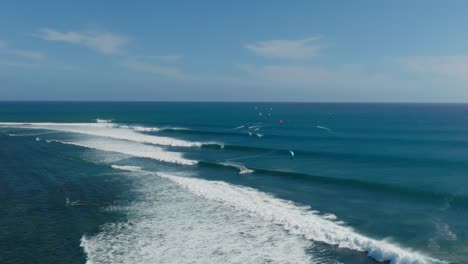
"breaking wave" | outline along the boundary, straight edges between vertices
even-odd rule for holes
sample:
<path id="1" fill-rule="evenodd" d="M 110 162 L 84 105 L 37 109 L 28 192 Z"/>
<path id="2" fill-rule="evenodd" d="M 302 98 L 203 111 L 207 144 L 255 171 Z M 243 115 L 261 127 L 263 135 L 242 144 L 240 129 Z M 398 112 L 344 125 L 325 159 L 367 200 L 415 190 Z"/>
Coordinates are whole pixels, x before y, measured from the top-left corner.
<path id="1" fill-rule="evenodd" d="M 320 214 L 307 206 L 302 206 L 286 200 L 280 199 L 252 188 L 238 186 L 219 181 L 211 181 L 195 178 L 179 176 L 160 172 L 152 173 L 146 173 L 155 174 L 162 178 L 174 183 L 197 196 L 224 206 L 193 217 L 199 222 L 198 216 L 211 219 L 216 218 L 211 214 L 227 211 L 229 216 L 245 225 L 257 219 L 273 224 L 293 235 L 297 235 L 306 239 L 353 250 L 366 252 L 372 258 L 379 261 L 389 261 L 394 264 L 407 263 L 419 264 L 436 263 L 444 263 L 444 262 L 404 248 L 385 240 L 376 240 L 360 234 L 349 227 L 342 225 L 333 214 Z M 151 226 L 161 226 L 157 223 L 147 224 L 145 234 L 138 233 L 134 235 L 130 235 L 133 231 L 128 229 L 133 227 L 115 225 L 109 226 L 101 233 L 94 237 L 82 239 L 82 245 L 88 254 L 89 259 L 95 263 L 96 258 L 110 254 L 98 246 L 104 246 L 106 250 L 116 250 L 122 244 L 126 244 L 125 236 L 142 236 L 146 238 L 160 233 L 150 234 Z M 152 238 L 155 240 L 143 243 L 159 244 L 149 252 L 158 251 L 161 243 L 169 240 Z M 238 227 L 237 223 L 230 223 L 228 227 L 215 231 L 222 232 L 227 232 Z M 139 168 L 131 168 L 123 166 L 113 168 L 124 170 L 144 172 Z M 299 252 L 287 255 L 292 258 L 297 257 L 296 253 L 300 253 L 305 247 L 301 247 Z M 181 221 L 182 218 L 179 211 L 178 216 L 171 221 Z M 204 231 L 200 236 L 204 239 L 206 235 Z M 252 256 L 246 262 L 254 262 Z M 301 263 L 311 260 L 301 259 Z M 244 218 L 236 218 L 241 214 Z M 285 257 L 284 261 L 292 259 Z M 248 230 L 256 233 L 257 230 Z M 233 261 L 231 257 L 226 259 Z M 124 253 L 130 252 L 127 249 Z"/>
<path id="2" fill-rule="evenodd" d="M 54 130 L 58 131 L 76 133 L 110 138 L 159 145 L 178 147 L 199 147 L 203 145 L 201 142 L 194 142 L 166 137 L 157 136 L 139 133 L 129 128 L 117 126 L 111 123 L 106 123 L 100 122 L 102 123 L 0 123 L 0 126 L 35 129 Z"/>
<path id="3" fill-rule="evenodd" d="M 321 252 L 315 254 L 312 242 L 298 236 L 293 236 L 284 232 L 281 227 L 273 224 L 253 215 L 246 211 L 242 211 L 226 206 L 221 203 L 198 196 L 181 188 L 176 184 L 151 174 L 131 172 L 131 178 L 134 182 L 134 189 L 128 191 L 135 192 L 138 198 L 128 206 L 112 206 L 109 210 L 119 210 L 127 215 L 126 221 L 107 224 L 101 227 L 100 232 L 92 236 L 86 235 L 81 238 L 81 245 L 87 255 L 87 264 L 116 263 L 127 264 L 142 263 L 255 263 L 331 263 L 330 257 L 321 261 Z M 137 169 L 126 166 L 113 167 L 122 170 L 133 171 Z"/>
<path id="4" fill-rule="evenodd" d="M 88 140 L 73 141 L 51 140 L 45 140 L 48 142 L 56 142 L 64 144 L 73 145 L 93 149 L 104 151 L 115 152 L 132 156 L 143 158 L 147 158 L 156 160 L 164 162 L 173 163 L 184 165 L 193 165 L 197 164 L 197 161 L 184 158 L 181 153 L 168 151 L 158 147 L 150 145 L 147 145 L 126 141 L 107 139 L 86 139 Z"/>
<path id="5" fill-rule="evenodd" d="M 241 211 L 248 212 L 260 217 L 265 220 L 281 226 L 291 234 L 301 235 L 311 240 L 354 250 L 367 252 L 368 255 L 378 261 L 389 261 L 394 264 L 403 263 L 412 263 L 416 264 L 433 263 L 445 263 L 443 262 L 426 256 L 420 253 L 407 250 L 384 240 L 377 240 L 367 237 L 356 232 L 349 227 L 343 226 L 331 221 L 335 216 L 329 215 L 321 216 L 311 211 L 309 207 L 297 205 L 289 201 L 283 200 L 266 193 L 261 192 L 249 187 L 241 187 L 218 181 L 209 181 L 200 179 L 183 177 L 162 173 L 156 174 L 175 183 L 187 190 L 206 199 L 219 202 L 223 204 Z"/>

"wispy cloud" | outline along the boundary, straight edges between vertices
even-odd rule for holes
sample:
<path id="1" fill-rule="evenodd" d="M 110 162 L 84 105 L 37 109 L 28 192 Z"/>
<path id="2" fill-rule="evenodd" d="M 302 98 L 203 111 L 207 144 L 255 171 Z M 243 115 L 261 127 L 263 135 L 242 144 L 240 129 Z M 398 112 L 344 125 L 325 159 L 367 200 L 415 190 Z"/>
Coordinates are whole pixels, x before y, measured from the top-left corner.
<path id="1" fill-rule="evenodd" d="M 0 66 L 18 67 L 23 68 L 31 68 L 38 67 L 38 65 L 33 63 L 27 63 L 15 61 L 9 60 L 0 60 Z"/>
<path id="2" fill-rule="evenodd" d="M 18 57 L 24 58 L 32 60 L 40 60 L 44 58 L 45 56 L 42 52 L 27 50 L 13 48 L 9 47 L 8 43 L 4 40 L 0 40 L 0 53 L 12 55 Z"/>
<path id="3" fill-rule="evenodd" d="M 291 92 L 294 90 L 301 91 L 309 96 L 311 91 L 329 89 L 339 91 L 345 94 L 348 93 L 347 87 L 352 87 L 356 90 L 362 89 L 372 91 L 374 87 L 387 87 L 388 84 L 396 84 L 395 80 L 393 76 L 385 72 L 376 72 L 360 65 L 341 65 L 334 68 L 329 68 L 321 66 L 309 65 L 282 64 L 272 65 L 264 65 L 245 64 L 236 66 L 242 71 L 246 73 L 251 80 L 261 83 L 270 87 L 283 87 L 287 86 Z"/>
<path id="4" fill-rule="evenodd" d="M 252 76 L 258 79 L 269 81 L 280 81 L 286 83 L 294 82 L 295 83 L 315 83 L 319 82 L 330 81 L 334 79 L 335 75 L 332 71 L 321 67 L 316 66 L 300 65 L 259 65 L 246 64 L 240 65 L 238 67 Z"/>
<path id="5" fill-rule="evenodd" d="M 459 56 L 418 56 L 406 57 L 397 59 L 398 62 L 403 65 L 403 68 L 407 71 L 413 73 L 425 74 L 429 74 L 439 76 L 443 76 L 468 80 L 468 56 L 461 55 Z"/>
<path id="6" fill-rule="evenodd" d="M 40 52 L 33 51 L 19 50 L 11 50 L 11 53 L 17 56 L 29 59 L 38 60 L 40 60 L 44 58 L 44 54 Z"/>
<path id="7" fill-rule="evenodd" d="M 303 59 L 312 57 L 318 55 L 319 51 L 325 46 L 317 42 L 322 38 L 318 36 L 317 36 L 296 40 L 274 40 L 262 41 L 253 43 L 246 45 L 247 49 L 257 54 L 262 56 L 274 58 L 295 59 Z"/>
<path id="8" fill-rule="evenodd" d="M 93 32 L 89 31 L 83 32 L 71 31 L 63 32 L 56 30 L 48 28 L 42 28 L 34 35 L 42 39 L 50 41 L 64 42 L 74 44 L 82 45 L 95 50 L 102 53 L 109 54 L 113 54 L 121 52 L 124 46 L 130 42 L 128 38 L 115 34 L 107 32 Z"/>
<path id="9" fill-rule="evenodd" d="M 132 59 L 145 60 L 150 60 L 164 62 L 174 62 L 178 61 L 183 58 L 182 57 L 181 55 L 176 55 L 170 54 L 172 55 L 159 55 L 135 56 L 131 56 Z"/>
<path id="10" fill-rule="evenodd" d="M 180 70 L 178 68 L 174 67 L 169 67 L 161 64 L 155 63 L 149 63 L 136 60 L 132 59 L 131 59 L 122 63 L 122 65 L 130 69 L 135 71 L 156 74 L 170 77 L 181 78 L 184 76 Z"/>

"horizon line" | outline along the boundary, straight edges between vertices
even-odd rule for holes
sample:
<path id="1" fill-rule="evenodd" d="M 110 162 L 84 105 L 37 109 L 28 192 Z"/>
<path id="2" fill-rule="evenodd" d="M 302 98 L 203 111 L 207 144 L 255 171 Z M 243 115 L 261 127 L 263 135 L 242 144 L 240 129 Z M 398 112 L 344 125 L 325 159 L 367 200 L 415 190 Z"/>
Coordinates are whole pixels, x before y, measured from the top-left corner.
<path id="1" fill-rule="evenodd" d="M 60 102 L 69 103 L 257 103 L 262 104 L 267 103 L 286 104 L 290 103 L 301 104 L 468 104 L 468 102 L 446 102 L 442 101 L 424 102 L 402 101 L 224 101 L 220 100 L 218 101 L 212 100 L 213 101 L 193 100 L 194 101 L 186 100 L 0 100 L 0 103 L 44 103 L 62 103 Z"/>

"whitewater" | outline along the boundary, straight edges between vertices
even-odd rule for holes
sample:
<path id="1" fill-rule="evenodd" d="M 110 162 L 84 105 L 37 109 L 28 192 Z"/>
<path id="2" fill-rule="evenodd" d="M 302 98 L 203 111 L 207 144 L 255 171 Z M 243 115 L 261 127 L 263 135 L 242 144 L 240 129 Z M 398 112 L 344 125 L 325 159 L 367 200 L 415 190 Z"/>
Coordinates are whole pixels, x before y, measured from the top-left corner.
<path id="1" fill-rule="evenodd" d="M 237 263 L 275 262 L 280 263 L 306 263 L 323 261 L 318 252 L 315 257 L 305 253 L 311 246 L 310 242 L 319 242 L 347 249 L 364 252 L 370 257 L 379 261 L 389 261 L 394 264 L 414 263 L 412 264 L 445 263 L 421 253 L 410 250 L 389 241 L 373 239 L 361 234 L 337 220 L 337 216 L 325 213 L 321 214 L 308 206 L 304 206 L 249 187 L 239 186 L 220 181 L 213 181 L 197 178 L 193 175 L 180 175 L 170 172 L 146 171 L 137 166 L 110 164 L 115 169 L 140 174 L 135 191 L 143 194 L 144 200 L 120 209 L 129 215 L 130 222 L 111 223 L 103 227 L 101 232 L 94 236 L 83 236 L 81 244 L 88 256 L 88 263 L 152 263 L 158 258 L 162 264 L 175 259 L 180 263 L 192 263 L 188 260 L 200 259 L 199 263 L 206 261 Z M 115 152 L 139 158 L 146 158 L 181 165 L 196 165 L 199 161 L 186 158 L 182 153 L 168 150 L 162 147 L 199 147 L 207 143 L 197 142 L 141 133 L 140 132 L 158 132 L 157 128 L 132 127 L 114 124 L 109 120 L 93 123 L 0 123 L 0 126 L 27 129 L 51 130 L 86 135 L 90 137 L 70 140 L 56 139 L 49 139 L 45 141 L 77 146 L 107 152 Z M 248 174 L 254 172 L 240 164 L 230 163 L 221 163 L 239 169 L 239 174 Z M 222 240 L 239 233 L 243 235 L 232 240 Z M 155 176 L 163 180 L 157 184 L 153 183 Z M 220 250 L 217 254 L 213 249 Z M 187 218 L 194 218 L 188 222 Z"/>

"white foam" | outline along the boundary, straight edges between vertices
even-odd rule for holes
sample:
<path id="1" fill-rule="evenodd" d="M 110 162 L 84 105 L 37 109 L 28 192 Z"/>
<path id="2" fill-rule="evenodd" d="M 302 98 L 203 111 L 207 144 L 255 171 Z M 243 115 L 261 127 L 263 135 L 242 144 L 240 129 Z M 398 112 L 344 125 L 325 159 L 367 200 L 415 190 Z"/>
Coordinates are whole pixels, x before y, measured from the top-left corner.
<path id="1" fill-rule="evenodd" d="M 162 130 L 160 129 L 162 128 L 152 127 L 135 126 L 131 126 L 130 128 L 136 131 L 145 132 L 154 132 Z"/>
<path id="2" fill-rule="evenodd" d="M 299 206 L 289 201 L 276 198 L 270 194 L 263 193 L 251 188 L 235 186 L 224 182 L 216 181 L 210 181 L 199 179 L 175 176 L 163 173 L 156 173 L 160 176 L 176 183 L 191 192 L 207 199 L 219 202 L 236 209 L 254 214 L 269 222 L 280 225 L 286 230 L 292 234 L 302 235 L 308 239 L 359 251 L 365 251 L 371 257 L 379 261 L 389 261 L 394 264 L 410 263 L 415 264 L 438 263 L 445 263 L 443 262 L 426 256 L 420 253 L 405 249 L 387 241 L 373 239 L 360 234 L 348 227 L 340 225 L 313 213 L 306 207 Z"/>
<path id="3" fill-rule="evenodd" d="M 322 217 L 325 219 L 332 220 L 336 220 L 337 218 L 337 216 L 333 214 L 326 214 Z"/>
<path id="4" fill-rule="evenodd" d="M 330 128 L 323 126 L 317 125 L 316 128 L 324 130 L 331 133 L 332 132 Z"/>
<path id="5" fill-rule="evenodd" d="M 215 201 L 204 199 L 184 190 L 175 184 L 157 177 L 138 172 L 129 172 L 135 189 L 129 191 L 137 196 L 134 203 L 127 206 L 112 206 L 111 211 L 119 211 L 127 214 L 125 222 L 107 224 L 101 228 L 100 232 L 93 236 L 82 236 L 81 245 L 87 256 L 87 264 L 116 263 L 124 264 L 171 263 L 191 263 L 195 264 L 216 263 L 316 263 L 320 261 L 320 254 L 325 254 L 316 251 L 311 242 L 299 236 L 290 235 L 283 231 L 281 227 L 268 222 L 247 212 L 240 211 Z M 327 259 L 322 262 L 331 264 L 333 260 Z"/>
<path id="6" fill-rule="evenodd" d="M 260 138 L 264 136 L 265 135 L 261 134 L 258 133 L 256 134 L 255 135 Z"/>
<path id="7" fill-rule="evenodd" d="M 112 120 L 106 119 L 101 119 L 97 118 L 96 121 L 98 123 L 112 123 Z"/>
<path id="8" fill-rule="evenodd" d="M 252 173 L 255 171 L 247 168 L 248 167 L 242 166 L 241 166 L 240 169 L 239 174 L 247 174 Z"/>
<path id="9" fill-rule="evenodd" d="M 152 159 L 160 161 L 185 165 L 195 165 L 197 161 L 183 158 L 181 153 L 167 151 L 161 148 L 155 146 L 138 143 L 127 141 L 116 140 L 108 139 L 89 139 L 85 140 L 73 141 L 68 141 L 52 140 L 56 142 L 84 147 L 94 149 L 105 151 L 115 152 L 132 156 Z"/>
<path id="10" fill-rule="evenodd" d="M 193 142 L 171 138 L 144 134 L 136 132 L 133 130 L 120 126 L 120 127 L 110 123 L 0 123 L 0 126 L 4 126 L 24 128 L 39 129 L 53 130 L 97 136 L 131 141 L 159 145 L 181 147 L 199 147 L 203 144 L 199 142 Z"/>
<path id="11" fill-rule="evenodd" d="M 120 170 L 129 171 L 133 171 L 135 172 L 142 171 L 142 168 L 138 166 L 121 165 L 111 165 L 112 168 Z"/>
<path id="12" fill-rule="evenodd" d="M 182 127 L 165 127 L 161 129 L 166 130 L 164 129 L 168 130 L 190 130 L 190 129 Z"/>
<path id="13" fill-rule="evenodd" d="M 247 174 L 252 173 L 255 171 L 253 170 L 248 168 L 243 165 L 231 162 L 225 162 L 223 163 L 219 163 L 222 165 L 234 167 L 239 170 L 239 174 Z"/>
<path id="14" fill-rule="evenodd" d="M 436 229 L 436 233 L 437 237 L 443 240 L 447 240 L 452 241 L 457 240 L 457 236 L 456 234 L 451 228 L 449 224 L 440 221 L 440 220 L 434 222 Z"/>

